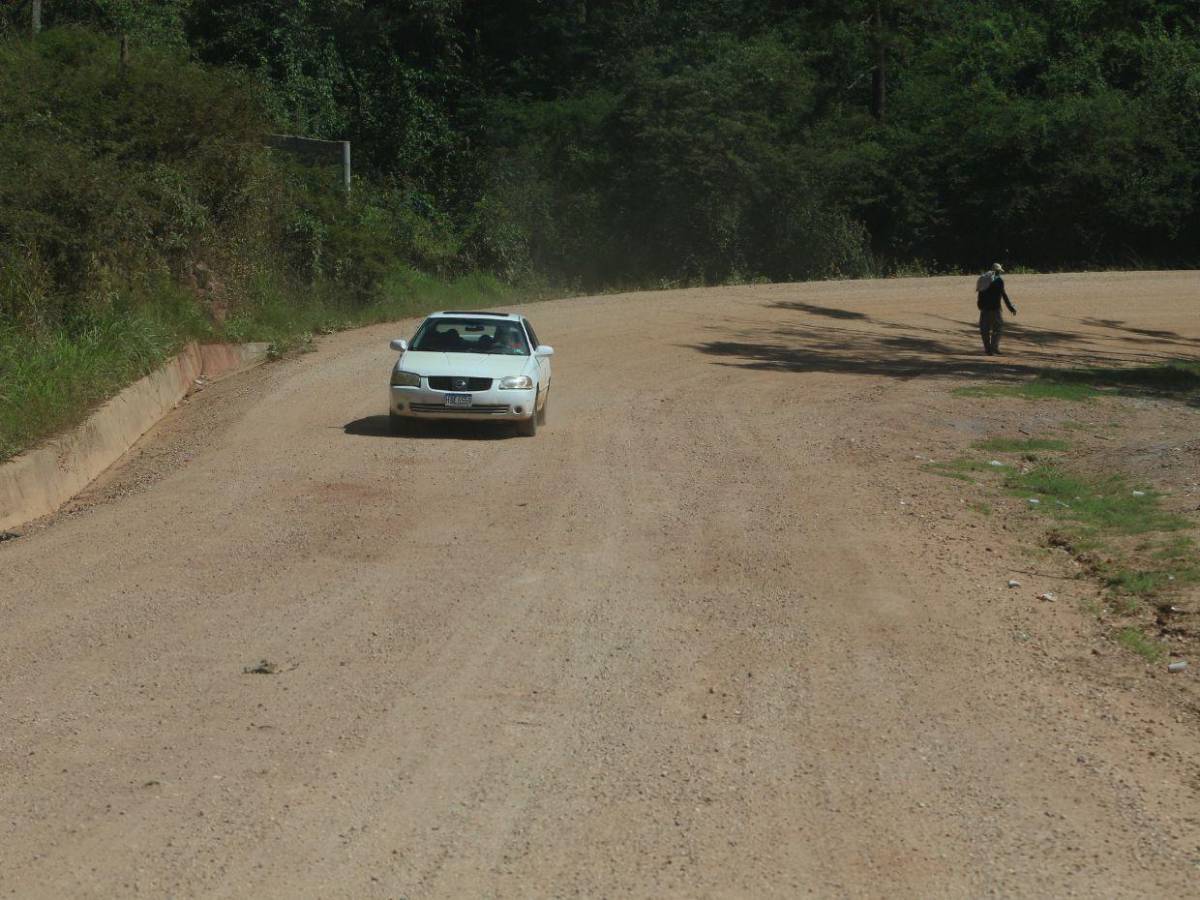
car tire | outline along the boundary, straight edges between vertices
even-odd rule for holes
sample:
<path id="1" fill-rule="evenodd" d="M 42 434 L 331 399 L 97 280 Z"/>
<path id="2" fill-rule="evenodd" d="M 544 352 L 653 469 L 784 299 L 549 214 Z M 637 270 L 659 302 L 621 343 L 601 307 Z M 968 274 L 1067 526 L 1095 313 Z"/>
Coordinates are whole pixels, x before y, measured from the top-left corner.
<path id="1" fill-rule="evenodd" d="M 393 435 L 405 435 L 411 433 L 411 425 L 407 418 L 392 412 L 389 415 L 389 432 Z"/>
<path id="2" fill-rule="evenodd" d="M 548 410 L 550 397 L 549 389 L 540 409 L 538 409 L 536 415 L 538 426 L 544 426 L 547 421 Z"/>
<path id="3" fill-rule="evenodd" d="M 517 421 L 517 432 L 520 436 L 527 437 L 532 437 L 536 435 L 538 423 L 537 398 L 535 395 L 534 409 L 528 418 Z"/>

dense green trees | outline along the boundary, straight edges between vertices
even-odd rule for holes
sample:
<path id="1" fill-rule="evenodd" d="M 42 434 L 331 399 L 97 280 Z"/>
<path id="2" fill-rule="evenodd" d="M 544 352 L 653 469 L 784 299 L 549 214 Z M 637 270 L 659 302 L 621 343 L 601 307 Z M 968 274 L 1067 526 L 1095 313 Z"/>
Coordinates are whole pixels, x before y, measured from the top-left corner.
<path id="1" fill-rule="evenodd" d="M 189 261 L 207 254 L 226 259 L 238 243 L 258 240 L 267 188 L 263 183 L 262 116 L 252 95 L 231 78 L 194 64 L 182 66 L 178 55 L 169 51 L 142 51 L 134 64 L 121 71 L 115 41 L 90 31 L 72 28 L 45 32 L 35 49 L 23 41 L 0 46 L 0 259 L 6 274 L 0 289 L 0 314 L 27 326 L 54 326 L 69 318 L 86 318 L 132 281 L 182 276 Z"/>
<path id="2" fill-rule="evenodd" d="M 261 103 L 280 130 L 353 140 L 360 169 L 381 191 L 379 203 L 412 227 L 437 235 L 437 267 L 489 268 L 511 279 L 539 275 L 577 286 L 853 275 L 915 267 L 942 270 L 976 269 L 996 257 L 1035 267 L 1196 264 L 1200 242 L 1200 9 L 1185 0 L 540 0 L 478 5 L 455 0 L 45 0 L 47 26 L 72 22 L 131 35 L 135 47 L 180 46 L 202 63 L 244 71 L 260 88 Z M 18 40 L 20 7 L 0 22 Z"/>
<path id="3" fill-rule="evenodd" d="M 505 113 L 525 128 L 489 128 L 489 150 L 505 161 L 519 155 L 528 192 L 521 219 L 539 267 L 588 279 L 815 277 L 917 265 L 942 271 L 974 268 L 997 256 L 1034 267 L 1195 264 L 1200 231 L 1200 37 L 1195 8 L 1179 3 L 1046 0 L 1040 3 L 897 0 L 796 3 L 714 0 L 700 3 L 591 3 L 586 24 L 560 18 L 552 43 L 561 47 L 558 77 L 547 74 L 556 58 L 508 39 L 484 47 L 503 78 Z M 585 252 L 570 251 L 561 229 L 585 235 Z M 504 33 L 533 33 L 532 11 L 529 23 L 510 23 Z"/>

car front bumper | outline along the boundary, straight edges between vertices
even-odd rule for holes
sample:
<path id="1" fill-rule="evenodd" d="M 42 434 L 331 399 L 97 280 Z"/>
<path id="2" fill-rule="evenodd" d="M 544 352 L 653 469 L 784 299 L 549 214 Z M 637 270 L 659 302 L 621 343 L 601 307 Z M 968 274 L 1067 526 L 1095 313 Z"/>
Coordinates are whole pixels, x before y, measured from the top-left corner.
<path id="1" fill-rule="evenodd" d="M 445 406 L 446 392 L 422 387 L 391 386 L 389 390 L 390 412 L 395 415 L 425 419 L 445 419 L 478 421 L 497 420 L 518 420 L 527 419 L 533 414 L 537 395 L 536 390 L 493 390 L 470 392 L 472 399 L 470 407 Z"/>

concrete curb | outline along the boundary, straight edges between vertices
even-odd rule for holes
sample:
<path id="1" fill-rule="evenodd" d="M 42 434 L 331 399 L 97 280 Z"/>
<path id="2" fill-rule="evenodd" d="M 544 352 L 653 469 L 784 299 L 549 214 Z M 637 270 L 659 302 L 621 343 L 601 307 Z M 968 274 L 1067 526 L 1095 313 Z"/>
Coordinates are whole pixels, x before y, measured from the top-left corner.
<path id="1" fill-rule="evenodd" d="M 111 466 L 193 389 L 198 378 L 212 380 L 250 367 L 266 360 L 267 343 L 199 345 L 192 342 L 176 357 L 136 383 L 130 385 L 88 417 L 82 425 L 0 466 L 0 531 L 16 527 L 53 512 Z"/>

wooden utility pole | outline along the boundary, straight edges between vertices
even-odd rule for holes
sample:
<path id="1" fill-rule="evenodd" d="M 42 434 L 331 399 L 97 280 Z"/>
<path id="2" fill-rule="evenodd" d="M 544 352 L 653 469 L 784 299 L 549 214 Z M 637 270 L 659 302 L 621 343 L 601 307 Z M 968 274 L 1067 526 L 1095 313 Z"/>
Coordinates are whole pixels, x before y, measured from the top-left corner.
<path id="1" fill-rule="evenodd" d="M 121 75 L 125 74 L 129 61 L 129 42 L 127 34 L 122 34 L 120 38 L 120 47 L 119 62 Z"/>
<path id="2" fill-rule="evenodd" d="M 34 37 L 42 30 L 42 0 L 31 0 L 31 33 Z"/>

